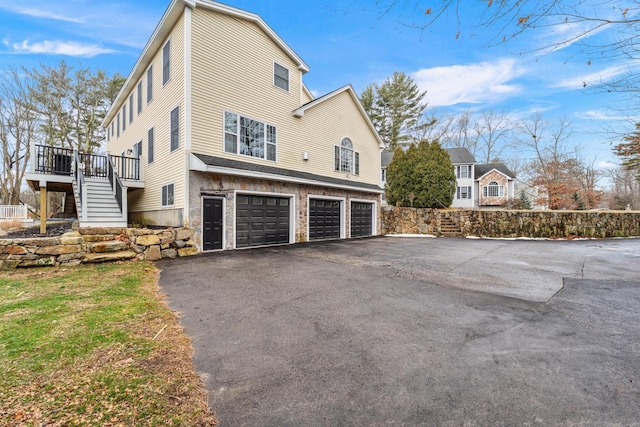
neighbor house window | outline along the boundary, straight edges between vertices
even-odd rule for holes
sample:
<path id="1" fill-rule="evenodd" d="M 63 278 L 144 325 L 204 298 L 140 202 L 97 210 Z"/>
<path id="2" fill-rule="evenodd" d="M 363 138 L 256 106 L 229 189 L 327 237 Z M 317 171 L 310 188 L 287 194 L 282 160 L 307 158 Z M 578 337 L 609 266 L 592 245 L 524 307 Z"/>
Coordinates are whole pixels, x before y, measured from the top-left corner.
<path id="1" fill-rule="evenodd" d="M 461 166 L 457 166 L 457 178 L 471 178 L 471 165 L 459 165 Z"/>
<path id="2" fill-rule="evenodd" d="M 169 81 L 170 77 L 170 60 L 171 48 L 170 44 L 171 40 L 168 40 L 166 44 L 164 45 L 163 50 L 163 85 L 167 83 Z"/>
<path id="3" fill-rule="evenodd" d="M 147 103 L 149 103 L 153 98 L 153 65 L 151 65 L 147 71 Z"/>
<path id="4" fill-rule="evenodd" d="M 154 128 L 152 128 L 148 130 L 148 153 L 147 157 L 148 159 L 148 163 L 153 163 L 154 159 Z"/>
<path id="5" fill-rule="evenodd" d="M 469 186 L 461 186 L 463 187 L 458 186 L 457 189 L 457 199 L 471 199 L 471 187 Z"/>
<path id="6" fill-rule="evenodd" d="M 172 206 L 174 205 L 174 184 L 172 183 L 173 184 L 164 185 L 162 188 L 162 205 L 163 207 Z"/>
<path id="7" fill-rule="evenodd" d="M 137 86 L 137 112 L 139 115 L 142 111 L 142 102 L 143 98 L 142 91 L 142 81 L 140 81 Z"/>
<path id="8" fill-rule="evenodd" d="M 354 151 L 352 141 L 348 138 L 344 138 L 341 142 L 340 146 L 334 146 L 334 170 L 357 175 L 359 174 L 359 153 Z"/>
<path id="9" fill-rule="evenodd" d="M 179 106 L 171 111 L 171 119 L 170 148 L 172 152 L 178 149 L 180 144 L 180 138 L 179 131 L 180 133 L 179 124 Z"/>
<path id="10" fill-rule="evenodd" d="M 132 93 L 129 98 L 129 122 L 130 124 L 133 120 L 134 112 L 134 97 L 133 93 Z"/>
<path id="11" fill-rule="evenodd" d="M 289 92 L 289 70 L 286 68 L 274 62 L 274 85 L 283 89 Z"/>
<path id="12" fill-rule="evenodd" d="M 493 181 L 483 188 L 483 196 L 486 197 L 504 197 L 504 186 L 499 185 L 497 182 Z"/>
<path id="13" fill-rule="evenodd" d="M 260 158 L 272 161 L 276 161 L 277 135 L 276 127 L 259 121 L 255 120 L 233 113 L 224 111 L 224 121 L 225 143 L 224 148 L 226 152 Z"/>

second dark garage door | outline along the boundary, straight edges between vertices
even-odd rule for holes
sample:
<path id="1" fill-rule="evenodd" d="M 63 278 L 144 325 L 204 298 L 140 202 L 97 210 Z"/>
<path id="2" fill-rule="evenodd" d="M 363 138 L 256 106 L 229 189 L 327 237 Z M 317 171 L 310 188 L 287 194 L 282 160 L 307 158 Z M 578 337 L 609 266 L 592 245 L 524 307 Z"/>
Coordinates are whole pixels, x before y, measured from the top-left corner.
<path id="1" fill-rule="evenodd" d="M 333 200 L 313 199 L 309 199 L 309 240 L 336 238 L 341 238 L 341 208 L 340 201 Z"/>
<path id="2" fill-rule="evenodd" d="M 372 235 L 373 215 L 373 203 L 359 202 L 351 202 L 350 228 L 351 232 L 349 236 L 354 237 L 368 236 Z"/>
<path id="3" fill-rule="evenodd" d="M 290 202 L 289 198 L 248 195 L 238 195 L 236 202 L 236 248 L 245 247 L 289 243 L 290 239 Z"/>

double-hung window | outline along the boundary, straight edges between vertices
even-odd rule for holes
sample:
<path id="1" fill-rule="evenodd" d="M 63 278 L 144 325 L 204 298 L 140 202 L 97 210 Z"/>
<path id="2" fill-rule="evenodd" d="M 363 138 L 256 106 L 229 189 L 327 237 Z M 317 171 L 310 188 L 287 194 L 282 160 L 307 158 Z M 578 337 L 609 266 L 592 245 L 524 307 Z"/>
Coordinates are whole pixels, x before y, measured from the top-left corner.
<path id="1" fill-rule="evenodd" d="M 286 68 L 274 62 L 274 85 L 287 91 L 289 91 L 289 70 Z"/>
<path id="2" fill-rule="evenodd" d="M 163 85 L 167 83 L 170 79 L 171 63 L 170 59 L 171 53 L 171 40 L 168 40 L 163 48 Z"/>
<path id="3" fill-rule="evenodd" d="M 359 153 L 354 151 L 352 141 L 348 138 L 343 138 L 340 145 L 334 147 L 334 170 L 345 173 L 359 175 Z"/>
<path id="4" fill-rule="evenodd" d="M 457 189 L 457 199 L 471 199 L 471 186 L 458 186 Z"/>
<path id="5" fill-rule="evenodd" d="M 162 206 L 164 207 L 173 206 L 174 204 L 174 184 L 172 183 L 170 184 L 164 185 L 162 188 Z"/>
<path id="6" fill-rule="evenodd" d="M 260 158 L 272 161 L 276 161 L 277 147 L 277 132 L 276 127 L 262 122 L 233 113 L 225 111 L 224 116 L 224 148 L 225 152 Z"/>
<path id="7" fill-rule="evenodd" d="M 471 178 L 471 165 L 459 165 L 461 166 L 457 166 L 457 178 Z"/>
<path id="8" fill-rule="evenodd" d="M 171 118 L 170 123 L 171 127 L 170 138 L 170 150 L 174 151 L 178 149 L 180 144 L 180 136 L 179 119 L 179 115 L 180 107 L 178 106 L 171 111 Z"/>

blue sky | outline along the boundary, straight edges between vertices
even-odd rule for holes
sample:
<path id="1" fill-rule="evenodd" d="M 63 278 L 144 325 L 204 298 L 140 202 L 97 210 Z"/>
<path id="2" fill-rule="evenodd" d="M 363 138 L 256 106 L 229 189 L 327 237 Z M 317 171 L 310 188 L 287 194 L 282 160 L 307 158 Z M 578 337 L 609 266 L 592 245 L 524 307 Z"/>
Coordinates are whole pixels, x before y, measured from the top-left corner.
<path id="1" fill-rule="evenodd" d="M 405 24 L 422 23 L 425 18 L 404 5 L 414 2 L 400 2 L 400 7 L 383 16 L 373 0 L 318 0 L 305 2 L 290 0 L 226 0 L 227 4 L 259 14 L 309 65 L 311 70 L 305 77 L 305 83 L 314 94 L 321 95 L 350 82 L 359 93 L 369 83 L 382 81 L 395 71 L 402 71 L 412 76 L 422 89 L 427 91 L 428 105 L 452 113 L 467 109 L 504 111 L 516 119 L 541 111 L 551 121 L 567 116 L 574 124 L 573 142 L 583 146 L 588 157 L 597 159 L 602 165 L 617 161 L 601 128 L 618 123 L 607 107 L 615 103 L 618 95 L 589 93 L 583 90 L 584 82 L 591 83 L 626 70 L 629 64 L 608 61 L 588 63 L 573 46 L 545 54 L 519 54 L 547 44 L 559 36 L 558 32 L 571 29 L 537 30 L 506 46 L 484 47 L 492 34 L 485 29 L 463 25 L 463 30 L 456 39 L 458 29 L 455 16 L 443 16 L 434 27 L 422 32 Z M 23 65 L 30 68 L 42 63 L 54 64 L 63 58 L 72 65 L 104 69 L 109 73 L 128 74 L 168 4 L 168 0 L 109 1 L 97 0 L 69 0 L 57 2 L 34 0 L 23 2 L 0 0 L 0 67 Z M 614 36 L 603 31 L 592 37 L 604 38 Z"/>

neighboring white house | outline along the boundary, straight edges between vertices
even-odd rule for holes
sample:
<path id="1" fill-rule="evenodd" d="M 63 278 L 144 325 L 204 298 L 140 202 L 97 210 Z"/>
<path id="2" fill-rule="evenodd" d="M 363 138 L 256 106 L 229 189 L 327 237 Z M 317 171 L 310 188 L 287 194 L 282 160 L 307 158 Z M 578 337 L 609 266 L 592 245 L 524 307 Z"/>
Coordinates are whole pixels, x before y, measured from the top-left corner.
<path id="1" fill-rule="evenodd" d="M 494 206 L 498 206 L 515 197 L 515 175 L 503 163 L 483 164 L 477 164 L 474 157 L 467 148 L 446 148 L 454 168 L 456 179 L 456 189 L 451 206 L 457 208 L 468 208 Z M 381 184 L 383 188 L 386 184 L 386 169 L 393 157 L 393 153 L 384 151 L 381 155 Z"/>

